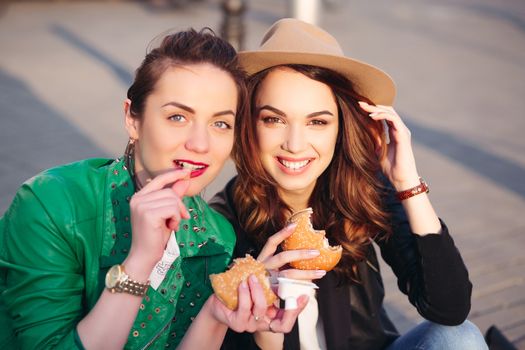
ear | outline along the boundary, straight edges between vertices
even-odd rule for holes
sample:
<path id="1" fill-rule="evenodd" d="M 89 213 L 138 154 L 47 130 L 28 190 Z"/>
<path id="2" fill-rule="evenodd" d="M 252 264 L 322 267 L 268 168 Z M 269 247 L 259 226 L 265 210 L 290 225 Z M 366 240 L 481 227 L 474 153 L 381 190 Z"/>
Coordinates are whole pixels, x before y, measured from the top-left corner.
<path id="1" fill-rule="evenodd" d="M 125 124 L 127 132 L 129 137 L 136 140 L 139 139 L 139 130 L 140 122 L 138 118 L 134 118 L 131 113 L 131 100 L 127 98 L 124 102 Z"/>

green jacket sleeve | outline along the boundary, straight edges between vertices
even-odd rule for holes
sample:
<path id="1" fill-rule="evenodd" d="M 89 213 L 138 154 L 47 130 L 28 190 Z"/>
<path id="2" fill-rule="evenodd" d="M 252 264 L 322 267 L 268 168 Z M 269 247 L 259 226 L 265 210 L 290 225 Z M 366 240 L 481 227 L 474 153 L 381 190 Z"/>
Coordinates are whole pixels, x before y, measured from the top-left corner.
<path id="1" fill-rule="evenodd" d="M 3 289 L 2 298 L 7 315 L 10 319 L 20 349 L 69 349 L 82 348 L 75 330 L 77 322 L 84 316 L 82 301 L 84 285 L 81 257 L 76 254 L 75 243 L 69 238 L 74 236 L 68 230 L 74 230 L 74 225 L 67 220 L 72 217 L 68 214 L 51 216 L 46 205 L 27 183 L 18 192 L 10 208 L 0 220 L 0 285 Z M 46 192 L 54 189 L 53 195 L 47 195 L 48 201 L 58 202 L 67 200 L 60 183 L 56 183 L 49 188 L 45 188 Z"/>

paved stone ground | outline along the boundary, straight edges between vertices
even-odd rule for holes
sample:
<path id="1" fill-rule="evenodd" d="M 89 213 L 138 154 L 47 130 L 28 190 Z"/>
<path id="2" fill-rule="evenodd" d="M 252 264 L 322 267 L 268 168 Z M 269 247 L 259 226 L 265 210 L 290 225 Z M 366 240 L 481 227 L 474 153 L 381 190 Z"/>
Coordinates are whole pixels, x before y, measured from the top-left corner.
<path id="1" fill-rule="evenodd" d="M 347 54 L 379 66 L 391 74 L 398 86 L 397 109 L 411 127 L 420 172 L 431 185 L 431 198 L 440 215 L 448 224 L 467 263 L 474 286 L 471 319 L 484 331 L 492 324 L 499 326 L 518 348 L 525 349 L 525 259 L 523 252 L 525 245 L 525 142 L 522 135 L 525 124 L 525 3 L 520 0 L 456 0 L 433 1 L 401 0 L 354 1 L 326 0 L 319 22 L 340 40 Z M 34 1 L 0 2 L 0 189 L 0 214 L 6 210 L 17 187 L 26 179 L 47 167 L 87 157 L 121 155 L 125 145 L 122 104 L 135 67 L 139 64 L 151 39 L 165 30 L 209 26 L 219 31 L 222 15 L 219 1 L 189 1 L 180 6 L 169 6 L 162 2 L 151 3 L 116 1 Z M 288 15 L 286 2 L 277 0 L 249 1 L 244 20 L 246 32 L 244 48 L 255 48 L 265 29 L 275 20 Z M 403 332 L 421 319 L 398 290 L 388 266 L 383 266 L 387 291 L 386 304 L 397 325 Z M 207 197 L 220 188 L 233 172 L 231 164 L 207 191 Z"/>

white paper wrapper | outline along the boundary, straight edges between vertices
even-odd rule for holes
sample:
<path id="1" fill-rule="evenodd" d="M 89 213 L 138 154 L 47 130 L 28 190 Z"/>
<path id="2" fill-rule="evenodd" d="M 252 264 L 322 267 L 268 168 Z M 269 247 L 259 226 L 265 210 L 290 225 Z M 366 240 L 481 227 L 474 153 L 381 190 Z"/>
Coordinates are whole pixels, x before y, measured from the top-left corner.
<path id="1" fill-rule="evenodd" d="M 168 242 L 162 258 L 155 266 L 152 271 L 149 277 L 151 287 L 156 290 L 160 285 L 164 279 L 169 269 L 178 256 L 180 256 L 180 252 L 179 247 L 175 235 L 175 231 L 172 231 L 170 238 Z"/>

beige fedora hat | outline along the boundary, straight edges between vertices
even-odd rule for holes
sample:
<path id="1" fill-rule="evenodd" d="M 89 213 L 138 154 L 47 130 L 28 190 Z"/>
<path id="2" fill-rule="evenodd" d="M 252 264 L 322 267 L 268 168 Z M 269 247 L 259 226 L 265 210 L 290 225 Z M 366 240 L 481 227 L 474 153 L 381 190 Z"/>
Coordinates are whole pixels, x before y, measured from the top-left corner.
<path id="1" fill-rule="evenodd" d="M 251 75 L 274 66 L 289 64 L 299 64 L 317 66 L 329 69 L 342 74 L 354 83 L 354 87 L 358 93 L 368 98 L 376 104 L 393 105 L 396 92 L 395 85 L 392 79 L 388 74 L 376 67 L 352 58 L 346 57 L 341 47 L 334 37 L 325 31 L 318 27 L 300 20 L 291 18 L 284 18 L 274 23 L 265 34 L 259 48 L 254 51 L 243 51 L 238 54 L 241 63 L 245 70 Z"/>

